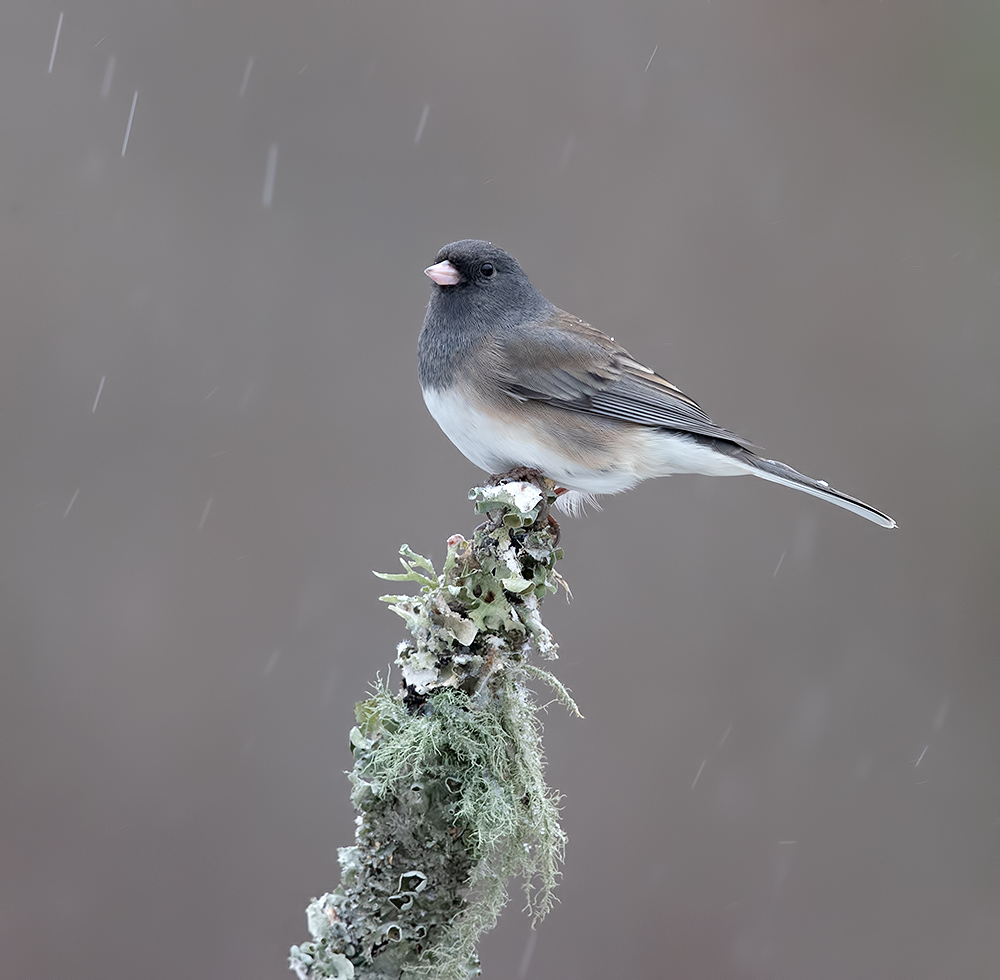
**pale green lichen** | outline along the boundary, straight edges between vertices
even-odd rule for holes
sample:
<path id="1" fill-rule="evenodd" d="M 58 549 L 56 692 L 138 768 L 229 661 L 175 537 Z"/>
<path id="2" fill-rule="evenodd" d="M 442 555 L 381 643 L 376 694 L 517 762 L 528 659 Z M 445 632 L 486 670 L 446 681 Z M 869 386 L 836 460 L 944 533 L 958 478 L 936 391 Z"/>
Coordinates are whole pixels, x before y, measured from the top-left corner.
<path id="1" fill-rule="evenodd" d="M 400 645 L 397 661 L 403 672 L 404 688 L 395 695 L 380 681 L 372 697 L 358 704 L 351 742 L 354 759 L 352 801 L 360 813 L 355 846 L 340 849 L 341 884 L 311 904 L 307 915 L 312 941 L 292 948 L 290 963 L 302 980 L 426 976 L 441 980 L 460 980 L 480 974 L 474 944 L 483 930 L 492 926 L 507 899 L 507 882 L 514 876 L 522 880 L 530 913 L 538 920 L 550 909 L 566 838 L 558 820 L 558 796 L 545 782 L 538 708 L 527 685 L 529 678 L 545 680 L 572 712 L 579 714 L 566 688 L 548 671 L 528 662 L 531 655 L 555 659 L 557 646 L 539 617 L 539 601 L 561 581 L 553 566 L 561 555 L 546 517 L 552 488 L 517 482 L 473 490 L 470 496 L 489 518 L 470 542 L 454 535 L 441 573 L 407 546 L 400 549 L 403 572 L 380 577 L 419 584 L 421 594 L 383 596 L 406 623 L 414 639 Z"/>

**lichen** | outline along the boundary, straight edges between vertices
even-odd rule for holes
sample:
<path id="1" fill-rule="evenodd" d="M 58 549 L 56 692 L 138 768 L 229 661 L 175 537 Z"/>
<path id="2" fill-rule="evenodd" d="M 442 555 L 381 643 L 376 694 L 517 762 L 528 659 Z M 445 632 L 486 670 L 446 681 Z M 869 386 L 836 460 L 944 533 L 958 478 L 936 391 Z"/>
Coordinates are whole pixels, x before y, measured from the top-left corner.
<path id="1" fill-rule="evenodd" d="M 559 795 L 546 784 L 538 708 L 528 685 L 530 678 L 545 680 L 572 712 L 579 714 L 567 690 L 550 672 L 530 662 L 531 655 L 554 660 L 557 647 L 539 614 L 539 601 L 562 582 L 554 566 L 561 553 L 547 517 L 553 488 L 539 479 L 538 484 L 520 481 L 473 490 L 469 495 L 489 518 L 470 542 L 453 535 L 441 573 L 405 544 L 400 550 L 403 572 L 379 577 L 419 584 L 420 594 L 382 596 L 404 620 L 413 638 L 399 645 L 397 660 L 403 675 L 403 688 L 395 694 L 380 680 L 370 698 L 356 705 L 356 725 L 352 730 L 352 801 L 359 813 L 355 845 L 340 849 L 341 885 L 312 903 L 306 916 L 312 941 L 291 949 L 290 965 L 302 980 L 428 976 L 440 980 L 460 980 L 480 974 L 475 944 L 482 931 L 492 926 L 506 901 L 509 879 L 521 878 L 530 912 L 537 921 L 552 907 L 565 841 L 558 814 Z"/>

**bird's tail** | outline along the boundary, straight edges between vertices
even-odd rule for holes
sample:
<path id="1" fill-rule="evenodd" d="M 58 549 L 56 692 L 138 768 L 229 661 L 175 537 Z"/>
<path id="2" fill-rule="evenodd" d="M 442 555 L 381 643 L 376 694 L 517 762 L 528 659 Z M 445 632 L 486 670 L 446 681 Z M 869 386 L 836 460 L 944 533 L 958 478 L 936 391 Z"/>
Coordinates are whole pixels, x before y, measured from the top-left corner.
<path id="1" fill-rule="evenodd" d="M 892 528 L 897 526 L 895 521 L 887 515 L 861 501 L 831 487 L 823 481 L 818 481 L 807 476 L 778 461 L 766 459 L 746 451 L 742 458 L 749 464 L 751 473 L 763 479 L 796 489 L 828 501 L 884 527 Z"/>

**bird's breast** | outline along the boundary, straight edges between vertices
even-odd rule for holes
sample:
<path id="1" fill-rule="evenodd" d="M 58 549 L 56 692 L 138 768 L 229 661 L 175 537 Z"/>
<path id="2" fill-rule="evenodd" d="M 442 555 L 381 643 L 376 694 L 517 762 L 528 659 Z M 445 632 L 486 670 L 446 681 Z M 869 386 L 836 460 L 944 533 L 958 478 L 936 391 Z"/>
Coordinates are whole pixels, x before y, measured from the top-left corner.
<path id="1" fill-rule="evenodd" d="M 521 463 L 525 455 L 530 453 L 530 448 L 523 445 L 523 437 L 499 419 L 485 412 L 455 386 L 448 388 L 423 388 L 423 394 L 428 410 L 443 431 L 452 442 L 468 459 L 487 472 L 499 473 Z"/>
<path id="2" fill-rule="evenodd" d="M 488 473 L 502 473 L 516 466 L 527 466 L 539 470 L 562 486 L 588 493 L 614 493 L 637 483 L 630 443 L 638 434 L 632 426 L 533 403 L 523 405 L 504 395 L 502 404 L 494 405 L 453 385 L 449 388 L 423 388 L 423 394 L 428 410 L 451 441 L 469 460 Z"/>

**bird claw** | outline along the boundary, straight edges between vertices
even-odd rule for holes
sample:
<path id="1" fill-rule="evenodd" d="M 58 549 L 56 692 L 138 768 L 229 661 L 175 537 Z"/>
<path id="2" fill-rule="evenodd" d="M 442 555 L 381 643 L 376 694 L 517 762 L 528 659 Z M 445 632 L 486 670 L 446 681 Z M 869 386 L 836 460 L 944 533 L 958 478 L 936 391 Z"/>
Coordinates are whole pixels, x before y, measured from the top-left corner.
<path id="1" fill-rule="evenodd" d="M 543 501 L 542 508 L 535 523 L 545 522 L 554 539 L 553 546 L 558 545 L 562 533 L 559 525 L 549 512 L 548 494 L 559 496 L 567 492 L 566 488 L 557 487 L 554 481 L 547 477 L 539 469 L 523 466 L 516 466 L 506 472 L 489 476 L 485 482 L 485 486 L 497 486 L 511 482 L 526 482 L 537 486 L 543 495 Z"/>

